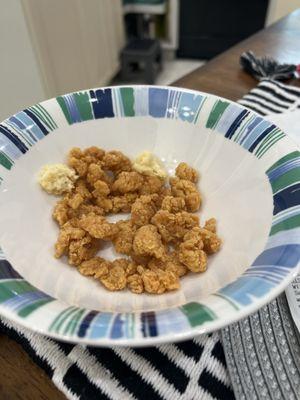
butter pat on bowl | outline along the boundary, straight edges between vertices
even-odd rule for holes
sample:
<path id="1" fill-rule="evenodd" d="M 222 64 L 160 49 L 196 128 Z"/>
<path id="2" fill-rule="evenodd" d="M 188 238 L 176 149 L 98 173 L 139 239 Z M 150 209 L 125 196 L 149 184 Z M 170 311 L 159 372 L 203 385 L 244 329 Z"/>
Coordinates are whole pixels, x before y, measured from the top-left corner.
<path id="1" fill-rule="evenodd" d="M 143 152 L 137 156 L 133 163 L 133 167 L 137 172 L 148 175 L 152 175 L 160 177 L 164 179 L 168 176 L 163 164 L 159 158 L 149 151 L 145 151 Z"/>
<path id="2" fill-rule="evenodd" d="M 73 189 L 74 183 L 78 177 L 73 169 L 63 164 L 60 163 L 56 164 L 48 164 L 43 166 L 40 171 L 38 177 L 38 181 L 41 187 L 47 192 L 51 194 L 58 195 L 69 192 Z"/>

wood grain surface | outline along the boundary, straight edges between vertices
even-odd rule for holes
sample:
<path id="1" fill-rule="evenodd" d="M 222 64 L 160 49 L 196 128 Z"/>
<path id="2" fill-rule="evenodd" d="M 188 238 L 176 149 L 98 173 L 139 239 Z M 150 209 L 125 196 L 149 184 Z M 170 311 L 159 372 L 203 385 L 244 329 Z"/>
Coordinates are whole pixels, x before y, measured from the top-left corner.
<path id="1" fill-rule="evenodd" d="M 203 66 L 178 80 L 171 85 L 175 86 L 189 88 L 211 93 L 233 100 L 237 100 L 247 93 L 249 90 L 257 85 L 257 80 L 242 70 L 239 63 L 240 55 L 245 51 L 252 50 L 258 56 L 268 55 L 276 59 L 282 63 L 300 64 L 300 9 L 299 9 L 276 23 L 239 43 L 227 51 L 216 57 Z M 289 83 L 300 87 L 300 80 L 293 79 Z"/>
<path id="2" fill-rule="evenodd" d="M 261 31 L 208 62 L 205 66 L 198 69 L 177 81 L 172 85 L 208 92 L 234 100 L 239 99 L 257 84 L 256 80 L 242 70 L 239 65 L 239 58 L 242 52 L 252 50 L 258 55 L 269 55 L 282 62 L 300 64 L 300 10 L 298 10 L 266 29 Z M 33 362 L 19 344 L 0 334 L 0 399 L 11 400 L 62 400 L 66 397 L 58 390 L 44 372 L 37 366 Z M 289 83 L 300 86 L 300 80 L 294 80 Z"/>
<path id="3" fill-rule="evenodd" d="M 0 335 L 0 400 L 65 400 L 66 398 L 55 386 L 43 370 L 34 363 L 20 345 L 15 342 L 4 335 Z"/>

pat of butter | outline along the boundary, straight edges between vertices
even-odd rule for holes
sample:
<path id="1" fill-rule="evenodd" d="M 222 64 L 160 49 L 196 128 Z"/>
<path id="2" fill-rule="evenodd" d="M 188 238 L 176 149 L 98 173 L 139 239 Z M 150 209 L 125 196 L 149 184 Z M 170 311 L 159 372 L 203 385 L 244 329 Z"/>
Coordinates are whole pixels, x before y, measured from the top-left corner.
<path id="1" fill-rule="evenodd" d="M 58 195 L 64 193 L 69 192 L 73 189 L 75 181 L 78 177 L 73 169 L 63 164 L 49 164 L 43 166 L 40 171 L 38 177 L 38 181 L 42 188 L 49 193 Z"/>
<path id="2" fill-rule="evenodd" d="M 133 168 L 138 172 L 148 175 L 154 175 L 165 179 L 167 177 L 167 173 L 163 165 L 163 164 L 158 157 L 157 157 L 152 153 L 148 151 L 143 152 L 137 156 L 133 163 Z"/>

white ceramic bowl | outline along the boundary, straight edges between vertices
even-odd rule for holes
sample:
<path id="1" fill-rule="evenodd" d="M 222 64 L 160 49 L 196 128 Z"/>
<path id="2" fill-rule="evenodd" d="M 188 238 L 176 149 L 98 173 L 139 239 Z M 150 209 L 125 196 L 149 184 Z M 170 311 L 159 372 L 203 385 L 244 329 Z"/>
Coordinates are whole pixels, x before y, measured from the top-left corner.
<path id="1" fill-rule="evenodd" d="M 300 163 L 299 153 L 292 142 L 276 127 L 262 117 L 236 103 L 207 94 L 173 87 L 126 86 L 95 89 L 64 95 L 36 105 L 14 115 L 0 124 L 0 246 L 0 314 L 33 330 L 62 340 L 98 345 L 121 345 L 140 346 L 190 338 L 198 334 L 218 329 L 251 313 L 280 293 L 297 273 L 300 253 L 300 201 L 299 197 Z M 42 165 L 64 161 L 64 156 L 72 146 L 87 147 L 92 145 L 119 150 L 133 157 L 144 150 L 151 150 L 162 159 L 171 174 L 179 161 L 187 161 L 202 173 L 199 186 L 205 200 L 200 213 L 201 220 L 214 216 L 218 221 L 218 231 L 224 242 L 223 250 L 210 258 L 208 270 L 200 275 L 191 274 L 183 278 L 181 290 L 157 296 L 148 294 L 136 295 L 129 292 L 109 292 L 94 280 L 82 276 L 65 262 L 53 258 L 53 245 L 57 236 L 57 228 L 50 215 L 56 199 L 44 193 L 37 184 L 36 175 Z M 110 247 L 103 253 L 106 258 L 116 257 Z"/>

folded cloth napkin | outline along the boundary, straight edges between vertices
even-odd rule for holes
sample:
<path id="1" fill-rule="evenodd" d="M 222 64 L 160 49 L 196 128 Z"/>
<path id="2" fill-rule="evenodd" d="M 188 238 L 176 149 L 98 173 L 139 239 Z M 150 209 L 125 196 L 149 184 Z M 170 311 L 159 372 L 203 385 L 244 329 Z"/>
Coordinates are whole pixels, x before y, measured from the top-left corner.
<path id="1" fill-rule="evenodd" d="M 199 336 L 193 340 L 175 344 L 167 344 L 150 348 L 133 349 L 129 348 L 117 348 L 103 349 L 62 343 L 31 332 L 5 319 L 1 319 L 0 330 L 20 343 L 37 364 L 41 366 L 61 391 L 70 399 L 80 399 L 84 400 L 119 399 L 211 400 L 215 399 L 228 400 L 234 399 L 233 390 L 237 399 L 297 399 L 296 393 L 300 394 L 300 356 L 300 344 L 283 295 L 251 317 L 213 334 Z M 285 112 L 298 107 L 300 96 L 300 90 L 270 81 L 265 80 L 240 101 L 244 105 L 264 115 Z M 226 352 L 227 366 L 225 360 L 221 337 Z"/>

